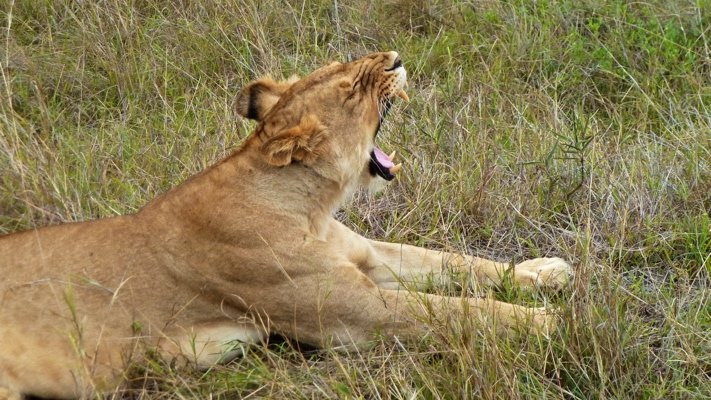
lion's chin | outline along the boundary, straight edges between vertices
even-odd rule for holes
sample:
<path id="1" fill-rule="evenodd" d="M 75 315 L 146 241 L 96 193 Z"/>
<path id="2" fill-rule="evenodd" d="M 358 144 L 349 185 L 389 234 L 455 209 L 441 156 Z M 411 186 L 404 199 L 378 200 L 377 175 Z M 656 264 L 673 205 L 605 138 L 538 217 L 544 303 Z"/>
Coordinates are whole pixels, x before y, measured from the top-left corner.
<path id="1" fill-rule="evenodd" d="M 363 178 L 360 186 L 367 191 L 371 195 L 379 193 L 383 191 L 390 181 L 384 179 L 379 176 L 372 176 L 367 168 L 363 174 Z"/>

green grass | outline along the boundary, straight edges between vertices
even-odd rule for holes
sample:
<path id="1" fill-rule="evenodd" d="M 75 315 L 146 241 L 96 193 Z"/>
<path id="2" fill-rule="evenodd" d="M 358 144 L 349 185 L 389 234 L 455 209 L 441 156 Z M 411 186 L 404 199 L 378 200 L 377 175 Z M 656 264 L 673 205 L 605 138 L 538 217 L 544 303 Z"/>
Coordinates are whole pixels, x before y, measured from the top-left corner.
<path id="1" fill-rule="evenodd" d="M 214 0 L 204 2 L 15 0 L 0 7 L 0 233 L 59 223 L 134 212 L 151 199 L 229 153 L 248 135 L 253 125 L 239 118 L 231 106 L 235 93 L 250 80 L 268 72 L 277 77 L 303 74 L 332 60 L 345 60 L 377 50 L 398 50 L 409 70 L 411 103 L 398 105 L 386 122 L 382 148 L 397 150 L 406 170 L 381 196 L 359 196 L 338 215 L 350 226 L 368 236 L 508 260 L 557 255 L 574 262 L 577 276 L 566 294 L 526 294 L 506 286 L 493 295 L 514 302 L 548 302 L 560 308 L 565 323 L 550 338 L 500 337 L 464 318 L 455 318 L 418 343 L 382 342 L 356 353 L 301 349 L 287 342 L 251 348 L 244 358 L 206 373 L 176 371 L 158 363 L 138 367 L 121 395 L 146 399 L 207 397 L 220 398 L 426 398 L 684 399 L 711 397 L 711 33 L 711 2 L 705 0 L 629 2 L 621 0 L 455 1 L 315 1 L 301 2 Z"/>

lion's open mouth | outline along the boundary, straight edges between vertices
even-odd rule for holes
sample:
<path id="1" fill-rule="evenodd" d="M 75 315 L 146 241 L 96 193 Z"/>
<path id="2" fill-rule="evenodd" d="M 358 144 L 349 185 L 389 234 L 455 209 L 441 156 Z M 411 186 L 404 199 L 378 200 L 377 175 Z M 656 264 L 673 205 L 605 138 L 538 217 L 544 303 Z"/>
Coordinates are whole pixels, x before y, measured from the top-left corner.
<path id="1" fill-rule="evenodd" d="M 402 164 L 394 164 L 393 161 L 395 155 L 395 151 L 389 156 L 376 145 L 375 145 L 370 154 L 369 168 L 371 176 L 375 176 L 377 175 L 388 181 L 394 179 L 396 174 L 400 171 Z M 381 127 L 383 118 L 386 116 L 392 104 L 392 99 L 386 99 L 384 103 L 384 108 L 374 136 L 374 141 L 377 136 Z M 409 102 L 406 93 L 402 89 L 398 95 L 398 96 Z"/>
<path id="2" fill-rule="evenodd" d="M 377 175 L 389 181 L 395 178 L 395 174 L 401 169 L 401 164 L 395 165 L 392 160 L 393 160 L 395 154 L 394 152 L 389 156 L 383 152 L 377 145 L 370 154 L 371 159 L 369 165 L 370 172 L 373 176 Z"/>
<path id="3" fill-rule="evenodd" d="M 388 181 L 389 181 L 395 178 L 395 174 L 400 170 L 401 166 L 393 164 L 394 152 L 390 157 L 375 144 L 373 149 L 370 154 L 369 168 L 371 176 L 379 176 Z M 380 113 L 380 119 L 374 135 L 373 141 L 376 139 L 381 128 L 383 120 L 388 113 L 392 105 L 392 99 L 384 99 L 382 106 L 382 110 Z"/>
<path id="4" fill-rule="evenodd" d="M 383 120 L 392 106 L 394 97 L 399 97 L 409 103 L 409 99 L 403 88 L 405 85 L 407 75 L 400 58 L 395 52 L 395 58 L 391 66 L 385 69 L 386 72 L 393 72 L 388 90 L 381 102 L 380 117 L 373 140 L 377 137 Z M 395 153 L 388 155 L 375 145 L 370 154 L 369 171 L 372 176 L 379 176 L 388 181 L 394 179 L 396 174 L 400 171 L 402 165 L 393 163 Z"/>

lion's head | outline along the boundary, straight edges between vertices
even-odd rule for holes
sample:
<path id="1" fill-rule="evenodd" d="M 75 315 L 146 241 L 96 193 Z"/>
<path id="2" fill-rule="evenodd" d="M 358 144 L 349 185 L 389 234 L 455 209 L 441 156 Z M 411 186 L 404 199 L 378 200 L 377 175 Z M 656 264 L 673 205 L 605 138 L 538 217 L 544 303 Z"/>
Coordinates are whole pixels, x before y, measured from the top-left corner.
<path id="1" fill-rule="evenodd" d="M 374 53 L 355 61 L 344 64 L 336 62 L 315 71 L 302 79 L 292 78 L 286 81 L 278 82 L 266 77 L 253 82 L 243 89 L 237 100 L 237 110 L 243 116 L 259 122 L 250 140 L 259 150 L 268 164 L 282 168 L 293 163 L 300 163 L 312 168 L 325 177 L 335 180 L 346 186 L 357 181 L 364 184 L 363 177 L 392 179 L 401 166 L 393 164 L 391 158 L 376 146 L 374 141 L 384 117 L 397 96 L 407 100 L 407 96 L 403 89 L 406 83 L 406 72 L 397 52 Z"/>

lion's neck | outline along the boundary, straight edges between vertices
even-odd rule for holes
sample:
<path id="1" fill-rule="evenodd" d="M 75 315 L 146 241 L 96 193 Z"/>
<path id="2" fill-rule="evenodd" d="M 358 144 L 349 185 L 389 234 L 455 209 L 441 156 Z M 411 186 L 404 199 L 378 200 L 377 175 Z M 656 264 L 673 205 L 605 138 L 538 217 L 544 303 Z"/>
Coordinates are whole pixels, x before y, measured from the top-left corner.
<path id="1" fill-rule="evenodd" d="M 247 231 L 261 228 L 251 226 L 254 215 L 267 216 L 276 227 L 282 224 L 291 228 L 297 225 L 317 236 L 321 235 L 333 214 L 344 202 L 352 190 L 336 178 L 324 176 L 315 169 L 298 164 L 293 164 L 282 168 L 270 166 L 246 153 L 238 152 L 200 174 L 194 177 L 144 207 L 144 215 L 153 215 L 169 224 L 176 223 L 188 227 L 199 226 L 203 229 L 210 227 L 226 238 L 236 235 L 238 231 Z"/>
<path id="2" fill-rule="evenodd" d="M 285 207 L 285 203 L 289 204 L 289 216 L 303 216 L 308 223 L 308 228 L 311 233 L 318 236 L 324 231 L 323 227 L 328 224 L 334 214 L 344 203 L 353 191 L 336 176 L 323 174 L 317 169 L 298 164 L 294 164 L 277 170 L 265 171 L 265 175 L 273 180 L 268 187 L 264 187 L 264 193 L 269 193 L 265 199 L 266 203 L 277 199 L 274 205 L 278 207 Z"/>

